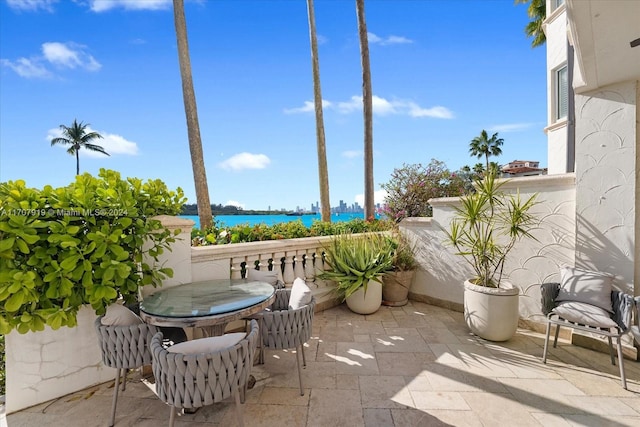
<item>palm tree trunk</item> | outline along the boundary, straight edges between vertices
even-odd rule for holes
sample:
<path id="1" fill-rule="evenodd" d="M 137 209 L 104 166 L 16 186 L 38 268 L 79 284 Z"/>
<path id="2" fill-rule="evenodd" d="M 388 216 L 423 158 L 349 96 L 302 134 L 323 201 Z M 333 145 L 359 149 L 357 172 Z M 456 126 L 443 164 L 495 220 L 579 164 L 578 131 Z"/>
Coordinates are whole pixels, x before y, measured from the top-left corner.
<path id="1" fill-rule="evenodd" d="M 365 178 L 364 207 L 365 219 L 371 219 L 375 216 L 373 173 L 373 155 L 372 94 L 370 65 L 368 39 L 365 15 L 364 0 L 356 0 L 356 5 L 358 21 L 358 28 L 360 43 L 363 84 L 362 82 L 363 94 L 364 137 L 364 166 Z"/>
<path id="2" fill-rule="evenodd" d="M 321 220 L 325 222 L 331 222 L 331 212 L 329 192 L 328 171 L 327 165 L 325 135 L 323 117 L 322 96 L 321 91 L 320 76 L 314 8 L 313 0 L 307 0 L 308 16 L 311 47 L 311 52 L 314 94 L 314 102 L 316 122 L 317 153 L 321 210 Z"/>
<path id="3" fill-rule="evenodd" d="M 193 85 L 188 43 L 183 0 L 173 0 L 174 8 L 174 16 L 177 40 L 180 69 L 182 84 L 184 105 L 186 117 L 189 143 L 195 187 L 200 226 L 202 230 L 212 227 L 212 215 L 204 162 L 195 95 Z"/>
<path id="4" fill-rule="evenodd" d="M 79 175 L 79 150 L 78 148 L 75 152 L 76 160 L 76 175 Z"/>

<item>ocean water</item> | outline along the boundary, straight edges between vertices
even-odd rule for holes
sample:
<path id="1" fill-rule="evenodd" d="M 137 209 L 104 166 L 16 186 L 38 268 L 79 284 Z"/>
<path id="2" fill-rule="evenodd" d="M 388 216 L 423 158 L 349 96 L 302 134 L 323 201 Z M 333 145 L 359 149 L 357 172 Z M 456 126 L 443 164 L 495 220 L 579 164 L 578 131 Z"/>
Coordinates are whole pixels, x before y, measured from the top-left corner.
<path id="1" fill-rule="evenodd" d="M 283 214 L 278 215 L 225 215 L 215 216 L 214 219 L 218 224 L 230 227 L 236 225 L 243 224 L 247 224 L 251 226 L 259 224 L 272 225 L 285 222 L 300 221 L 307 227 L 311 226 L 314 220 L 321 220 L 321 214 L 312 215 L 290 216 Z M 332 214 L 332 222 L 340 222 L 349 221 L 356 218 L 364 219 L 364 213 L 342 213 L 338 214 Z M 199 228 L 199 216 L 186 215 L 181 217 L 195 221 L 194 229 Z"/>

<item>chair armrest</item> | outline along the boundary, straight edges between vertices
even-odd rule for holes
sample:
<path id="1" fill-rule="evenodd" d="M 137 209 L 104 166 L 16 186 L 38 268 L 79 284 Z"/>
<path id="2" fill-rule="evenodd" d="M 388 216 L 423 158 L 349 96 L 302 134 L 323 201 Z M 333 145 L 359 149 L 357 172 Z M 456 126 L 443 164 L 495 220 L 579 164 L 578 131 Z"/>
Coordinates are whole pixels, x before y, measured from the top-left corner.
<path id="1" fill-rule="evenodd" d="M 541 283 L 541 303 L 542 311 L 545 316 L 549 314 L 557 305 L 555 301 L 559 293 L 560 284 L 555 282 L 551 283 Z"/>
<path id="2" fill-rule="evenodd" d="M 614 313 L 612 317 L 613 319 L 618 325 L 623 333 L 629 331 L 632 323 L 632 316 L 634 305 L 634 301 L 633 297 L 620 291 L 612 291 L 612 306 Z"/>

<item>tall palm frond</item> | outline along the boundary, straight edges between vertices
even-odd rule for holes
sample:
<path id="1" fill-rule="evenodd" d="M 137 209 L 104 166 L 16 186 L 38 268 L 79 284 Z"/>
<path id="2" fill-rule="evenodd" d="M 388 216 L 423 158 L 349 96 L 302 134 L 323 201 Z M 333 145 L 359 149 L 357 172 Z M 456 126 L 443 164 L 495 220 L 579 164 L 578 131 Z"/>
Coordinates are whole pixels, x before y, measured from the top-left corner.
<path id="1" fill-rule="evenodd" d="M 75 118 L 71 126 L 59 125 L 63 136 L 54 138 L 51 141 L 51 146 L 58 145 L 70 145 L 66 152 L 71 155 L 75 155 L 76 159 L 76 174 L 80 175 L 79 162 L 79 153 L 80 149 L 85 149 L 101 153 L 109 156 L 109 155 L 102 146 L 90 143 L 90 141 L 103 138 L 98 132 L 86 132 L 86 130 L 90 125 L 82 122 L 78 122 Z"/>

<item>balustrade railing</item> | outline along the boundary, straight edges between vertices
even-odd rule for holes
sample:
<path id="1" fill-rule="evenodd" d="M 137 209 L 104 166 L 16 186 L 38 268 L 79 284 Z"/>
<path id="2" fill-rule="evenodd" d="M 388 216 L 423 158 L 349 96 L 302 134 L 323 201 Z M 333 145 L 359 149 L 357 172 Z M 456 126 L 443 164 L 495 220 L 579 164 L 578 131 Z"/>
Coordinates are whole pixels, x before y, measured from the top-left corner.
<path id="1" fill-rule="evenodd" d="M 323 246 L 330 242 L 331 236 L 315 237 L 220 245 L 191 247 L 191 262 L 193 270 L 206 270 L 206 263 L 215 263 L 229 266 L 231 278 L 244 278 L 248 268 L 276 271 L 280 279 L 289 288 L 297 277 L 303 278 L 312 290 L 320 304 L 324 302 L 328 303 L 334 299 L 332 293 L 333 287 L 330 283 L 317 278 L 318 274 L 326 269 L 323 259 Z"/>

